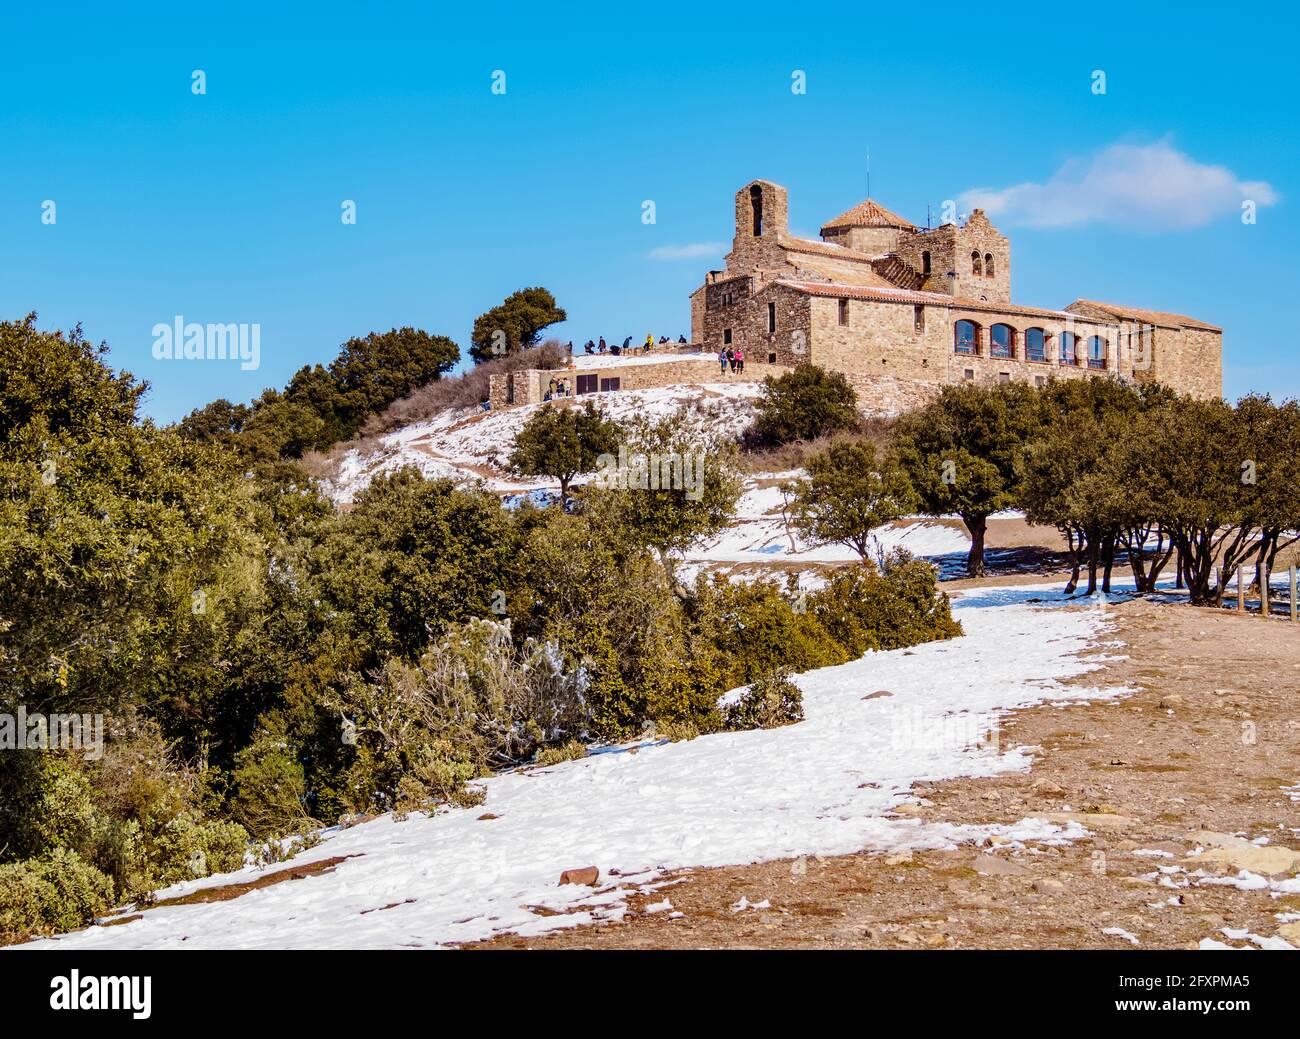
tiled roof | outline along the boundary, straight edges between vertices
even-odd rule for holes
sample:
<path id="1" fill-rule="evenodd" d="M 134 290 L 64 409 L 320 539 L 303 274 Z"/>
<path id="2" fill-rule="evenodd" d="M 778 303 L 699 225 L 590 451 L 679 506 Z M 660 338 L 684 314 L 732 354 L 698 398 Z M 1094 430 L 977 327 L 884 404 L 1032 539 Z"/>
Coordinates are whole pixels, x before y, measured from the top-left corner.
<path id="1" fill-rule="evenodd" d="M 859 286 L 840 283 L 801 282 L 782 279 L 774 283 L 814 296 L 861 299 L 883 302 L 893 302 L 945 306 L 953 309 L 1032 317 L 1049 317 L 1056 320 L 1081 320 L 1092 323 L 1099 323 L 1082 315 L 1067 311 L 1028 307 L 1012 304 L 968 299 L 940 293 L 870 286 Z"/>
<path id="2" fill-rule="evenodd" d="M 874 257 L 868 254 L 834 243 L 821 242 L 792 236 L 783 236 L 778 241 L 781 246 L 789 251 L 829 256 L 841 259 L 858 261 L 867 265 Z"/>
<path id="3" fill-rule="evenodd" d="M 858 227 L 892 227 L 913 230 L 916 226 L 871 199 L 867 199 L 825 224 L 822 229 L 823 234 L 827 229 Z"/>
<path id="4" fill-rule="evenodd" d="M 1173 327 L 1185 327 L 1222 333 L 1221 328 L 1185 315 L 1115 305 L 1097 301 L 1080 299 L 1070 306 L 1082 305 L 1098 309 L 1118 319 L 1126 319 L 1143 323 Z"/>

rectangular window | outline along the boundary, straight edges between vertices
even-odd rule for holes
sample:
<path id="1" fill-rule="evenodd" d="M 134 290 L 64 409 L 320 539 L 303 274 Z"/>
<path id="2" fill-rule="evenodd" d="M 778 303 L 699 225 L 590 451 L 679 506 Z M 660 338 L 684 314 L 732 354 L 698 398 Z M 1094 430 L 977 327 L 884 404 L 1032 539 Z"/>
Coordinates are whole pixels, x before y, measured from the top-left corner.
<path id="1" fill-rule="evenodd" d="M 768 302 L 768 333 L 776 333 L 776 304 L 773 302 Z"/>
<path id="2" fill-rule="evenodd" d="M 621 385 L 621 377 L 611 377 L 600 379 L 600 389 L 602 392 L 615 391 L 619 390 Z"/>
<path id="3" fill-rule="evenodd" d="M 849 323 L 849 303 L 848 299 L 842 298 L 838 302 L 838 324 L 846 327 Z"/>
<path id="4" fill-rule="evenodd" d="M 918 333 L 923 333 L 925 329 L 925 309 L 923 305 L 916 305 L 914 308 L 914 330 Z"/>
<path id="5" fill-rule="evenodd" d="M 975 374 L 973 369 L 964 369 L 964 379 L 968 381 L 973 381 Z"/>
<path id="6" fill-rule="evenodd" d="M 578 395 L 597 392 L 598 388 L 598 376 L 594 374 L 589 375 L 578 375 L 576 381 L 576 391 Z"/>
<path id="7" fill-rule="evenodd" d="M 1010 381 L 1010 372 L 1000 372 L 999 375 L 1000 382 L 1007 383 Z"/>
<path id="8" fill-rule="evenodd" d="M 732 343 L 732 330 L 728 328 L 724 330 L 724 345 L 728 345 Z"/>
<path id="9" fill-rule="evenodd" d="M 768 364 L 777 364 L 777 352 L 770 352 L 768 355 Z"/>

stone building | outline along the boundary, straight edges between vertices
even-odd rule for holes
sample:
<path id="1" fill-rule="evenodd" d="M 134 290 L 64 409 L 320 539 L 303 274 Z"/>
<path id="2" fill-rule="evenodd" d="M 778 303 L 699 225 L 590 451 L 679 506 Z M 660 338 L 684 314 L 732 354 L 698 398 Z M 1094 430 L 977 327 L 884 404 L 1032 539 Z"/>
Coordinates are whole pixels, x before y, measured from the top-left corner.
<path id="1" fill-rule="evenodd" d="M 1137 381 L 1158 381 L 1193 396 L 1214 397 L 1222 393 L 1221 329 L 1181 315 L 1078 299 L 1061 311 L 1010 303 L 1011 244 L 977 208 L 966 222 L 921 229 L 869 199 L 823 225 L 819 242 L 789 234 L 787 191 L 761 179 L 745 186 L 735 196 L 735 236 L 723 270 L 711 271 L 692 297 L 692 339 L 710 353 L 730 345 L 743 347 L 752 369 L 809 362 L 843 372 L 855 386 L 865 408 L 893 410 L 923 401 L 944 383 L 1024 380 L 1041 384 L 1049 377 L 1121 376 Z"/>
<path id="2" fill-rule="evenodd" d="M 1182 315 L 1079 299 L 1059 311 L 1011 303 L 1011 245 L 978 208 L 963 223 L 921 229 L 869 198 L 822 226 L 820 242 L 789 233 L 787 191 L 774 183 L 757 179 L 736 193 L 734 239 L 723 270 L 710 271 L 690 300 L 692 347 L 635 367 L 617 359 L 585 357 L 563 372 L 528 371 L 492 376 L 491 399 L 494 409 L 542 400 L 551 377 L 567 378 L 573 394 L 719 380 L 716 354 L 730 347 L 745 351 L 745 379 L 761 378 L 807 362 L 844 373 L 857 390 L 863 410 L 893 413 L 927 401 L 944 383 L 1027 381 L 1041 386 L 1049 378 L 1120 377 L 1138 382 L 1156 382 L 1203 399 L 1222 394 L 1222 331 L 1213 325 Z"/>

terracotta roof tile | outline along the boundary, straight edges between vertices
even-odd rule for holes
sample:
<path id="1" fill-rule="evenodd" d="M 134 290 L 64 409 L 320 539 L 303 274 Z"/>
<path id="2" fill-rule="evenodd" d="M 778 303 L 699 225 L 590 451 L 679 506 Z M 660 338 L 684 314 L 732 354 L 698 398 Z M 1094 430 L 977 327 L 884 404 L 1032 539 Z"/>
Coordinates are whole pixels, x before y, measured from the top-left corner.
<path id="1" fill-rule="evenodd" d="M 1118 319 L 1126 319 L 1143 323 L 1173 327 L 1186 327 L 1222 333 L 1222 328 L 1185 315 L 1116 305 L 1092 300 L 1078 299 L 1071 307 L 1082 305 L 1098 309 Z"/>
<path id="2" fill-rule="evenodd" d="M 776 283 L 807 294 L 822 297 L 850 298 L 886 302 L 893 302 L 945 306 L 953 309 L 1032 317 L 1048 317 L 1058 320 L 1080 320 L 1097 325 L 1099 321 L 1073 312 L 954 297 L 947 294 L 885 287 L 851 285 L 842 283 L 816 283 L 779 279 Z"/>
<path id="3" fill-rule="evenodd" d="M 913 230 L 916 226 L 869 198 L 826 223 L 822 229 L 823 234 L 829 229 L 857 227 L 892 227 Z"/>

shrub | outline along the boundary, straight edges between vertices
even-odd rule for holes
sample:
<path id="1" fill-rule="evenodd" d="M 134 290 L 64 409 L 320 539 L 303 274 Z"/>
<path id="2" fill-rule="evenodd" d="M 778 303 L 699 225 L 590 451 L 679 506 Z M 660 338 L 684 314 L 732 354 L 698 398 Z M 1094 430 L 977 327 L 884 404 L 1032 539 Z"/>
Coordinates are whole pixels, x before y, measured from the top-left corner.
<path id="1" fill-rule="evenodd" d="M 0 944 L 9 944 L 32 937 L 56 933 L 84 926 L 106 911 L 112 904 L 113 887 L 111 879 L 80 858 L 75 852 L 58 847 L 47 857 L 0 865 Z"/>
<path id="2" fill-rule="evenodd" d="M 791 670 L 787 667 L 779 667 L 766 672 L 752 683 L 732 702 L 724 708 L 726 729 L 735 731 L 774 728 L 803 721 L 802 691 L 790 680 Z"/>
<path id="3" fill-rule="evenodd" d="M 536 757 L 536 764 L 542 766 L 554 765 L 569 760 L 578 760 L 586 757 L 588 752 L 585 744 L 578 740 L 572 740 L 560 746 L 545 748 L 539 751 Z"/>
<path id="4" fill-rule="evenodd" d="M 302 766 L 284 740 L 263 732 L 250 746 L 238 753 L 233 778 L 234 792 L 231 805 L 231 814 L 253 837 L 262 838 L 282 835 L 311 823 L 305 810 L 306 785 Z"/>
<path id="5" fill-rule="evenodd" d="M 825 586 L 808 597 L 809 607 L 831 635 L 855 659 L 869 650 L 886 650 L 907 647 L 934 640 L 963 635 L 961 624 L 952 618 L 949 596 L 938 591 L 935 568 L 925 561 L 914 559 L 901 550 L 886 557 L 879 568 L 871 562 L 838 571 Z"/>
<path id="6" fill-rule="evenodd" d="M 747 447 L 773 446 L 799 440 L 812 440 L 838 431 L 855 429 L 859 422 L 856 393 L 843 374 L 829 371 L 810 364 L 804 364 L 777 378 L 765 378 L 755 420 L 746 435 Z"/>

